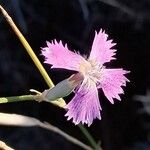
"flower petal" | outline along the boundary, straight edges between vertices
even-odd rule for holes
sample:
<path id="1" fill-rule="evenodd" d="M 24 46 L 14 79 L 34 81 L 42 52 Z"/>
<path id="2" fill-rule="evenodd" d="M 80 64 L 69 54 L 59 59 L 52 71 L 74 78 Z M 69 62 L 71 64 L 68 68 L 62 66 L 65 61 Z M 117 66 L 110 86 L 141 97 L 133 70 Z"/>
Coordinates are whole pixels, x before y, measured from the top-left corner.
<path id="1" fill-rule="evenodd" d="M 119 100 L 121 100 L 119 94 L 124 94 L 124 92 L 121 86 L 126 86 L 126 82 L 129 82 L 129 80 L 123 75 L 130 72 L 125 70 L 124 70 L 121 68 L 118 69 L 102 69 L 101 73 L 102 73 L 101 77 L 101 81 L 99 81 L 100 83 L 98 88 L 102 88 L 103 91 L 108 100 L 113 104 L 114 104 L 114 102 L 113 98 L 115 98 Z"/>
<path id="2" fill-rule="evenodd" d="M 58 42 L 55 39 L 54 42 L 50 43 L 51 42 L 47 42 L 47 46 L 49 47 L 42 48 L 42 55 L 45 56 L 45 63 L 53 65 L 52 66 L 52 68 L 62 68 L 66 69 L 71 70 L 79 71 L 79 66 L 81 61 L 85 59 L 84 58 L 78 54 L 73 52 L 69 50 L 68 49 L 67 45 L 63 46 L 62 41 Z"/>
<path id="3" fill-rule="evenodd" d="M 68 116 L 68 120 L 71 120 L 69 119 L 73 118 L 73 123 L 78 124 L 81 122 L 83 123 L 81 124 L 88 124 L 88 126 L 90 126 L 95 118 L 101 119 L 100 112 L 101 108 L 98 96 L 98 92 L 95 83 L 89 80 L 84 80 L 82 84 L 76 93 L 74 97 L 66 106 L 66 107 L 68 110 L 68 111 L 65 116 Z"/>
<path id="4" fill-rule="evenodd" d="M 112 57 L 115 55 L 115 51 L 117 51 L 115 49 L 111 49 L 112 47 L 116 45 L 116 43 L 112 43 L 112 40 L 107 40 L 108 36 L 105 32 L 106 31 L 102 31 L 102 28 L 98 34 L 97 33 L 96 31 L 95 34 L 95 35 L 91 51 L 89 59 L 96 59 L 101 65 L 107 62 L 109 62 L 114 59 L 116 58 Z"/>

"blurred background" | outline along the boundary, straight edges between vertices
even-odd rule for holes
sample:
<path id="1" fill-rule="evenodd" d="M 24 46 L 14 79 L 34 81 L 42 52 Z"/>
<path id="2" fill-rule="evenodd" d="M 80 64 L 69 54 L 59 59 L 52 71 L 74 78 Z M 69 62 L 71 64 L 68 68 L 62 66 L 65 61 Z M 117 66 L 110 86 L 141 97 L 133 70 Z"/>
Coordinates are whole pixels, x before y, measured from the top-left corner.
<path id="1" fill-rule="evenodd" d="M 125 89 L 125 95 L 121 95 L 122 101 L 120 102 L 116 100 L 114 105 L 110 104 L 101 91 L 99 93 L 101 104 L 103 108 L 101 121 L 95 120 L 88 130 L 92 134 L 96 141 L 100 141 L 104 150 L 150 150 L 150 62 L 150 1 L 148 0 L 86 0 L 73 0 L 69 1 L 63 0 L 46 0 L 42 1 L 38 0 L 0 0 L 0 4 L 7 10 L 14 20 L 17 25 L 25 36 L 39 58 L 43 62 L 43 58 L 41 55 L 40 48 L 46 46 L 46 40 L 50 41 L 53 39 L 61 40 L 65 43 L 68 43 L 70 49 L 77 50 L 82 54 L 89 54 L 95 31 L 99 31 L 100 28 L 105 29 L 106 33 L 117 43 L 117 61 L 112 61 L 108 66 L 115 67 L 122 67 L 132 72 L 127 76 L 131 81 Z M 29 89 L 33 88 L 40 91 L 43 91 L 48 88 L 42 77 L 19 41 L 1 14 L 0 15 L 0 97 L 8 96 L 29 94 Z M 8 127 L 0 126 L 0 139 L 17 150 L 80 150 L 79 147 L 67 141 L 62 137 L 52 132 L 37 128 L 30 128 Z M 45 102 L 40 103 L 34 102 L 16 102 L 18 103 L 4 104 L 0 104 L 0 112 L 15 113 L 31 116 L 49 122 L 82 141 L 88 144 L 78 127 L 73 124 L 64 117 L 65 111 L 50 104 Z M 73 72 L 58 69 L 50 70 L 50 65 L 44 64 L 45 67 L 55 84 L 64 79 L 70 76 Z M 69 102 L 73 96 L 71 93 L 65 100 Z"/>

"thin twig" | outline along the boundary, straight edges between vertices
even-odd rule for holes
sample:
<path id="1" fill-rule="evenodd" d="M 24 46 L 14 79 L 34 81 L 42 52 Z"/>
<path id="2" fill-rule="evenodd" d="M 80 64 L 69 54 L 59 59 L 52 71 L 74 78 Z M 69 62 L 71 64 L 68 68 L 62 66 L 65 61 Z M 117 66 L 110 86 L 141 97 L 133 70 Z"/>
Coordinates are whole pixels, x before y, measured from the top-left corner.
<path id="1" fill-rule="evenodd" d="M 62 136 L 69 141 L 81 147 L 86 150 L 92 150 L 92 148 L 91 147 L 87 145 L 75 138 L 69 135 L 63 131 L 56 127 L 50 124 L 45 122 L 46 123 L 44 123 L 37 119 L 32 117 L 22 115 L 14 114 L 4 113 L 0 113 L 0 125 L 14 126 L 27 127 L 37 126 L 45 129 L 56 133 Z"/>
<path id="2" fill-rule="evenodd" d="M 33 51 L 31 47 L 28 42 L 27 42 L 25 38 L 17 27 L 12 19 L 0 4 L 0 9 L 1 11 L 8 23 L 11 27 L 15 33 L 18 37 L 21 42 L 25 48 L 27 52 L 34 62 L 34 63 L 39 70 L 42 75 L 44 78 L 49 87 L 53 87 L 54 85 L 53 83 L 46 72 L 39 60 Z"/>
<path id="3" fill-rule="evenodd" d="M 86 150 L 91 150 L 93 149 L 82 142 L 75 138 L 67 134 L 58 128 L 54 126 L 50 125 L 52 124 L 46 123 L 41 123 L 40 126 L 41 127 L 45 129 L 50 130 L 62 136 L 71 142 L 81 147 Z"/>

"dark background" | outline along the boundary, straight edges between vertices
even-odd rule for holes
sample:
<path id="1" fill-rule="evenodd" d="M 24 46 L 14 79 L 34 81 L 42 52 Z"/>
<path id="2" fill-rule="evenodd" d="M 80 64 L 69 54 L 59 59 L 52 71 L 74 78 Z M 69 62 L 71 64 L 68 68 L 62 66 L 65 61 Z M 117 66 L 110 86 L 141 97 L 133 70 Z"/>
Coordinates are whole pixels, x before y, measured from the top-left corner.
<path id="1" fill-rule="evenodd" d="M 95 30 L 105 29 L 109 35 L 117 44 L 117 61 L 111 62 L 108 66 L 115 67 L 122 67 L 132 72 L 128 76 L 130 82 L 125 89 L 125 95 L 121 95 L 122 102 L 115 101 L 115 105 L 110 104 L 101 91 L 99 94 L 101 100 L 101 104 L 103 108 L 101 121 L 95 120 L 89 129 L 96 141 L 101 140 L 103 149 L 106 150 L 150 150 L 150 93 L 149 91 L 150 83 L 150 1 L 148 0 L 90 0 L 42 0 L 20 0 L 0 0 L 0 2 L 6 9 L 12 17 L 31 45 L 38 57 L 43 63 L 43 58 L 40 54 L 40 47 L 46 46 L 45 41 L 54 39 L 61 40 L 65 43 L 68 43 L 70 49 L 75 50 L 79 50 L 81 54 L 89 54 Z M 48 87 L 37 69 L 19 41 L 0 13 L 0 97 L 8 96 L 29 94 L 29 89 L 33 88 L 42 91 Z M 17 150 L 69 150 L 79 150 L 80 148 L 67 141 L 62 137 L 52 132 L 37 128 L 30 128 L 8 127 L 0 126 L 0 140 L 3 140 Z M 40 103 L 34 102 L 16 102 L 18 103 L 4 104 L 0 104 L 0 112 L 15 113 L 36 117 L 41 120 L 49 122 L 86 143 L 88 143 L 78 127 L 73 125 L 70 120 L 69 123 L 64 116 L 65 112 L 57 107 L 45 102 Z M 57 70 L 50 70 L 50 66 L 43 64 L 53 80 L 55 84 L 71 75 L 72 71 Z M 66 98 L 66 103 L 71 99 L 73 95 Z"/>

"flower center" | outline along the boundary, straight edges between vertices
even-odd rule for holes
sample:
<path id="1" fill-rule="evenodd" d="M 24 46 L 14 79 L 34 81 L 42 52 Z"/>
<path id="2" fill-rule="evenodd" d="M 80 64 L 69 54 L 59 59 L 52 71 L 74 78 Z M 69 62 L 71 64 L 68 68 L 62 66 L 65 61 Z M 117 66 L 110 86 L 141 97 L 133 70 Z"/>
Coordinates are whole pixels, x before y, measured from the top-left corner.
<path id="1" fill-rule="evenodd" d="M 80 68 L 79 69 L 82 74 L 83 74 L 84 78 L 86 78 L 90 79 L 95 82 L 95 84 L 100 80 L 101 74 L 101 69 L 104 67 L 98 63 L 97 62 L 96 60 L 92 60 L 88 59 L 90 60 L 85 61 L 80 64 Z"/>

